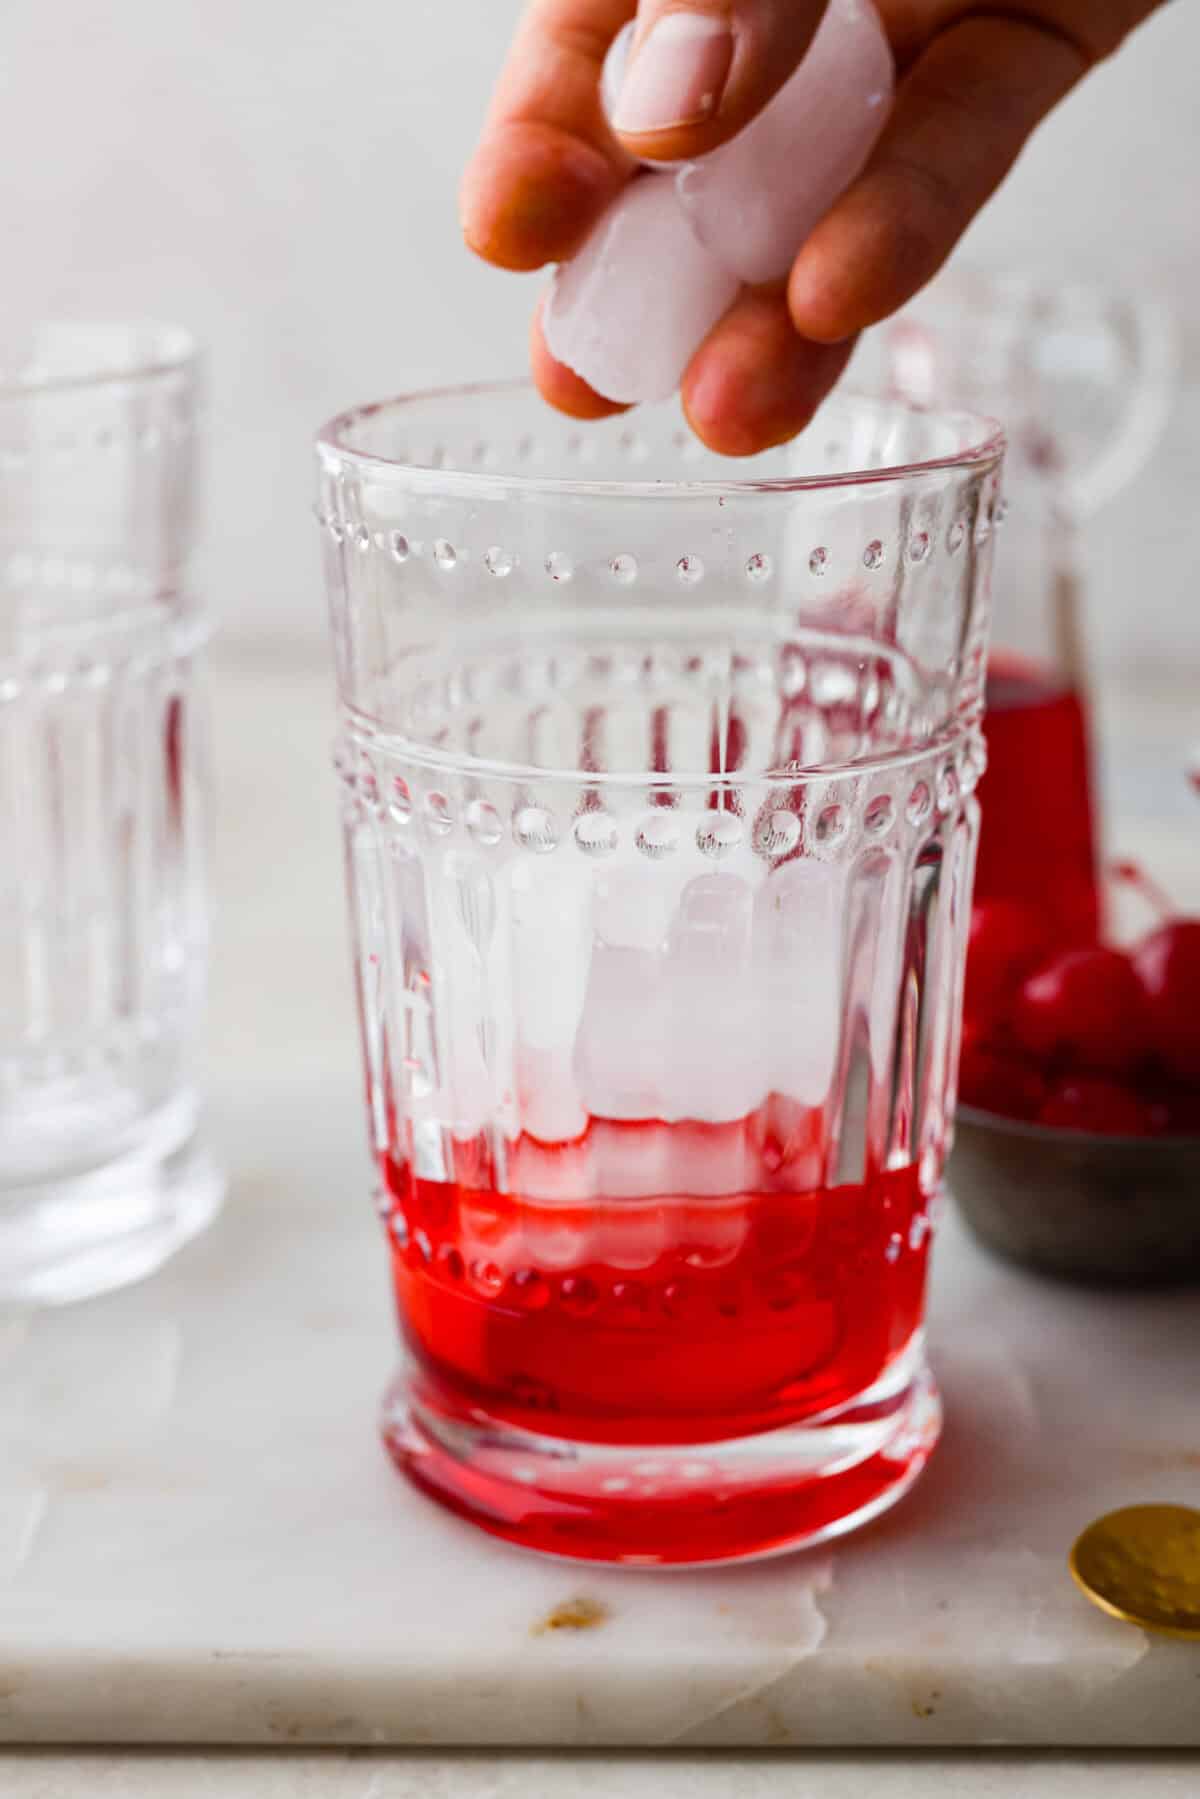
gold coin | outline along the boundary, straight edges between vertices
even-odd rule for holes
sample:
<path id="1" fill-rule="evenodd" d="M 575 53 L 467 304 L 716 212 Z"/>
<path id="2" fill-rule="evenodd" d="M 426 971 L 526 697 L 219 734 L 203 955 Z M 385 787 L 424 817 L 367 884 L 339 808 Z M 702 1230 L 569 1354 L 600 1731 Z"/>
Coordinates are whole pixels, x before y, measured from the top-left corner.
<path id="1" fill-rule="evenodd" d="M 1086 1596 L 1109 1614 L 1154 1632 L 1200 1640 L 1200 1510 L 1169 1504 L 1142 1504 L 1116 1510 L 1094 1521 L 1076 1541 L 1070 1557 L 1070 1572 Z"/>

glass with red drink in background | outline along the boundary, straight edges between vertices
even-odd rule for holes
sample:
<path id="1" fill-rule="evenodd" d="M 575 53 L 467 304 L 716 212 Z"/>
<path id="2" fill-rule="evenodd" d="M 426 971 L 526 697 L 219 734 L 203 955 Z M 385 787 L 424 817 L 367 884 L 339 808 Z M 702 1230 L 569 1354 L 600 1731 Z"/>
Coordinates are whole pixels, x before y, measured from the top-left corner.
<path id="1" fill-rule="evenodd" d="M 1196 921 L 1180 915 L 1141 872 L 1120 864 L 1116 877 L 1140 884 L 1158 916 L 1152 927 L 1116 928 L 1097 800 L 1085 556 L 1089 525 L 1134 474 L 1160 434 L 1170 395 L 1172 331 L 1153 303 L 1022 278 L 951 273 L 877 336 L 873 379 L 919 404 L 978 404 L 1002 418 L 1008 427 L 1007 521 L 996 559 L 993 642 L 987 685 L 987 770 L 979 786 L 982 820 L 965 994 L 958 1141 L 951 1169 L 952 1190 L 979 1233 L 1006 1252 L 1061 1272 L 1157 1276 L 1200 1266 L 1200 1234 L 1179 1211 L 1176 1197 L 1196 1184 L 1189 1138 L 1200 1135 L 1200 1092 L 1195 1083 L 1190 1032 L 1200 1004 L 1193 967 Z"/>
<path id="2" fill-rule="evenodd" d="M 975 904 L 1007 900 L 1031 906 L 1039 913 L 1039 930 L 1048 928 L 1056 938 L 1083 943 L 1096 939 L 1101 917 L 1089 720 L 1080 688 L 1060 672 L 1002 649 L 993 651 L 988 669 L 985 726 L 988 762 L 978 793 L 984 820 L 976 866 Z"/>

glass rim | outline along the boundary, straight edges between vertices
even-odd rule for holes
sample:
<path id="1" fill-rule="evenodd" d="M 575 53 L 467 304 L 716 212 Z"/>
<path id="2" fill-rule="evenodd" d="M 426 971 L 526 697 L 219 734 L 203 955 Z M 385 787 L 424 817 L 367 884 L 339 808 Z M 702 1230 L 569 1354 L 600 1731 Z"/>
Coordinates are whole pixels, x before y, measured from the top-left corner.
<path id="1" fill-rule="evenodd" d="M 94 340 L 97 359 L 102 346 L 118 352 L 110 361 L 79 359 L 78 365 L 58 372 L 35 361 L 32 344 L 20 363 L 8 346 L 20 340 L 20 326 L 11 336 L 0 334 L 0 402 L 29 400 L 44 394 L 66 393 L 139 382 L 172 373 L 195 370 L 202 354 L 197 336 L 185 326 L 153 318 L 101 319 L 63 317 L 32 320 L 24 327 L 34 341 L 38 332 L 68 331 Z"/>
<path id="2" fill-rule="evenodd" d="M 382 476 L 415 478 L 444 490 L 485 495 L 518 493 L 665 500 L 713 495 L 744 496 L 817 492 L 934 477 L 955 469 L 986 469 L 1000 465 L 1007 439 L 1001 423 L 989 416 L 958 408 L 924 408 L 839 386 L 823 404 L 822 409 L 856 401 L 902 414 L 958 420 L 971 427 L 966 447 L 947 455 L 888 466 L 809 475 L 658 480 L 596 480 L 499 470 L 436 468 L 355 447 L 350 434 L 365 421 L 421 402 L 507 396 L 535 391 L 529 376 L 418 389 L 341 411 L 316 432 L 316 451 L 323 462 L 347 463 Z"/>

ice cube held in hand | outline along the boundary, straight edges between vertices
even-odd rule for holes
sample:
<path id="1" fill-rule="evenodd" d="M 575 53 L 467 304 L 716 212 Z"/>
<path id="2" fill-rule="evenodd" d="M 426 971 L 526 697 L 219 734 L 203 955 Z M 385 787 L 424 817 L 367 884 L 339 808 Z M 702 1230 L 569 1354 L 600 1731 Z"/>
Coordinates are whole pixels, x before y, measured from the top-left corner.
<path id="1" fill-rule="evenodd" d="M 695 350 L 735 298 L 740 284 L 700 242 L 683 212 L 671 174 L 646 174 L 636 176 L 604 213 L 576 256 L 557 270 L 543 314 L 543 331 L 549 352 L 605 398 L 620 403 L 659 402 L 674 393 Z"/>
<path id="2" fill-rule="evenodd" d="M 831 0 L 805 57 L 774 98 L 734 139 L 706 157 L 679 165 L 652 164 L 656 169 L 678 167 L 677 192 L 697 234 L 727 269 L 750 284 L 781 278 L 814 226 L 861 170 L 889 115 L 894 83 L 894 65 L 883 26 L 870 0 Z M 614 39 L 603 69 L 602 98 L 607 116 L 612 119 L 633 35 L 632 23 Z"/>
<path id="3" fill-rule="evenodd" d="M 793 75 L 757 118 L 723 148 L 682 168 L 676 177 L 680 200 L 699 238 L 727 268 L 750 284 L 783 278 L 795 255 L 821 218 L 864 166 L 889 114 L 894 78 L 892 55 L 879 18 L 867 0 L 831 0 L 811 47 Z"/>

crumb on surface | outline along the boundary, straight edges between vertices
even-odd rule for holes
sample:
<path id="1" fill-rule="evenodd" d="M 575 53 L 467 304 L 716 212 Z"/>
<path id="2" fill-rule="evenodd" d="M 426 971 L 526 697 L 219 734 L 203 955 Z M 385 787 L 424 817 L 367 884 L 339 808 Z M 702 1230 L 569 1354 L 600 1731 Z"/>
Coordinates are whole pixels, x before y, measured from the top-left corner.
<path id="1" fill-rule="evenodd" d="M 941 1699 L 941 1692 L 937 1689 L 931 1689 L 927 1700 L 913 1699 L 911 1706 L 914 1716 L 924 1719 L 934 1716 L 936 1712 L 936 1702 Z"/>
<path id="2" fill-rule="evenodd" d="M 562 1630 L 579 1631 L 593 1629 L 605 1623 L 610 1615 L 608 1608 L 600 1602 L 585 1596 L 577 1596 L 560 1603 L 534 1626 L 533 1634 L 538 1636 Z"/>

